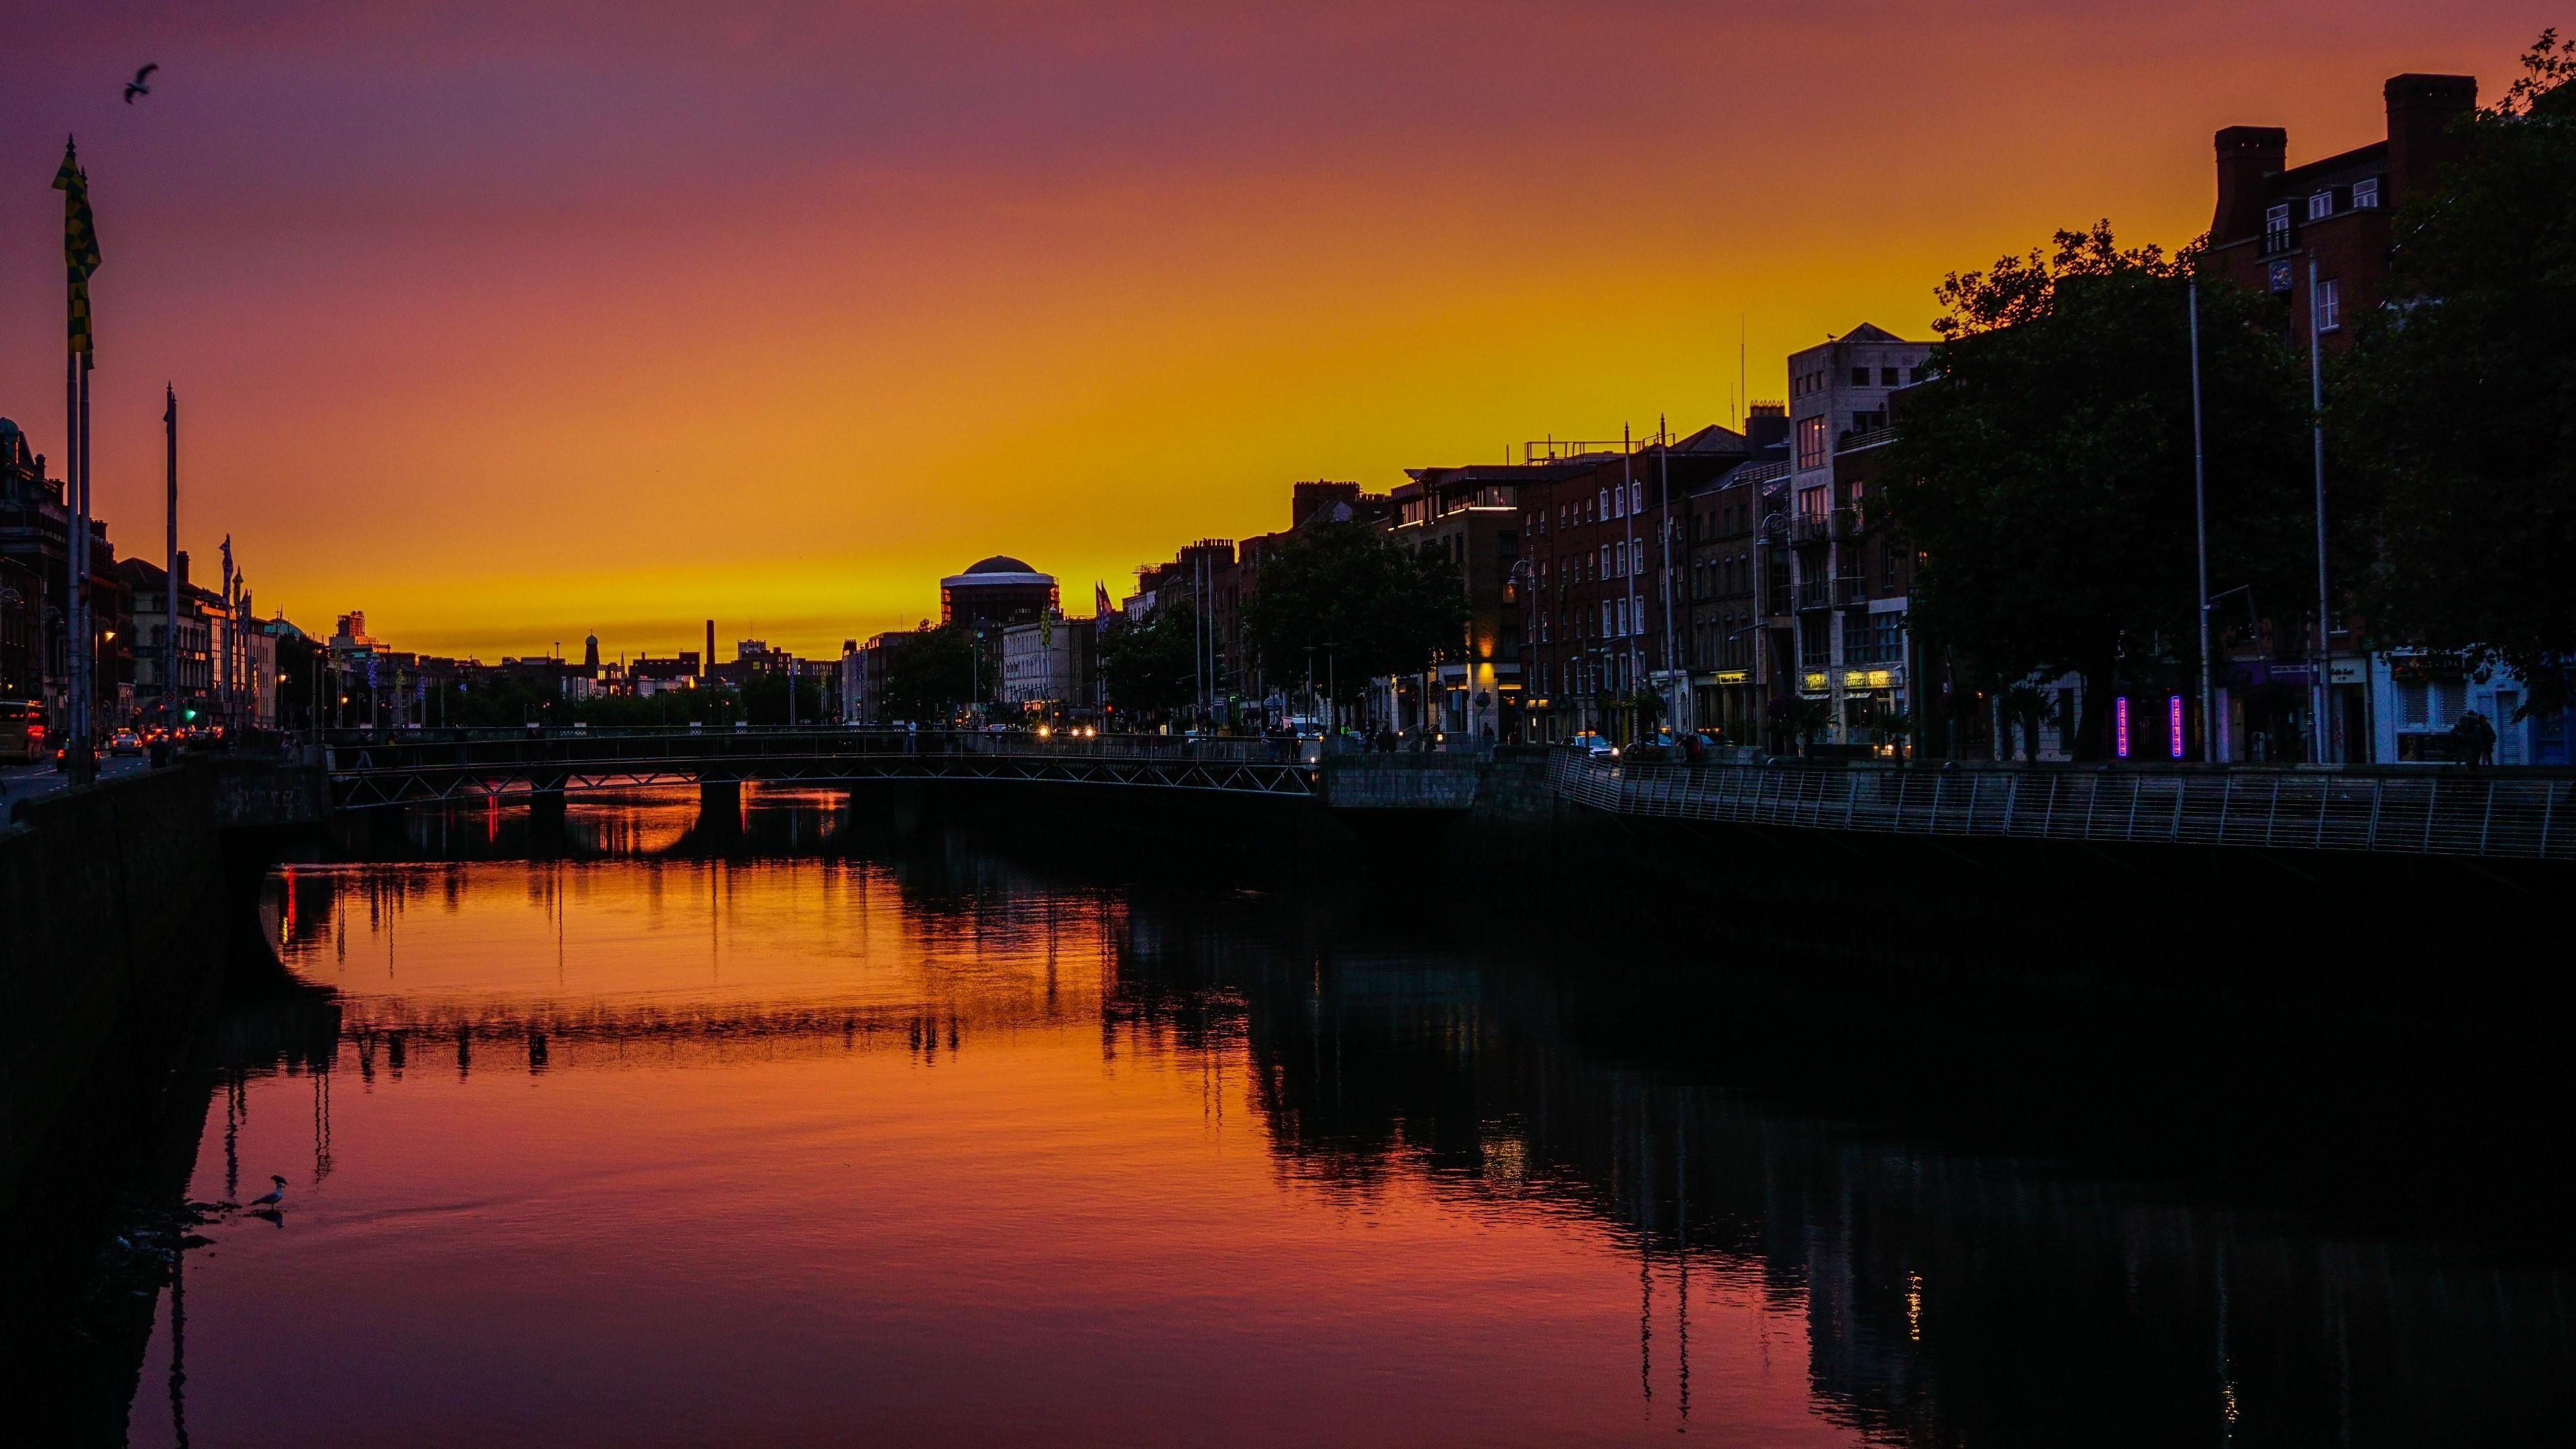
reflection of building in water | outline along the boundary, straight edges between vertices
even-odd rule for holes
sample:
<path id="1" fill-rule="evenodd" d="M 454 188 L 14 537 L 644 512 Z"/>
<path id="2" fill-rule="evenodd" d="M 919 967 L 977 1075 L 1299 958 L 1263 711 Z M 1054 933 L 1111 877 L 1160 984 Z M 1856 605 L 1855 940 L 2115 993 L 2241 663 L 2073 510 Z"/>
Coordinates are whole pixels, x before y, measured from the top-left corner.
<path id="1" fill-rule="evenodd" d="M 1435 952 L 1300 948 L 1265 929 L 1228 928 L 1132 910 L 1116 989 L 1103 999 L 1104 1030 L 1112 1019 L 1222 1014 L 1245 1034 L 1248 1090 L 1285 1172 L 1321 1191 L 1365 1195 L 1401 1175 L 1468 1202 L 1577 1210 L 1627 1238 L 1640 1256 L 1640 1390 L 1679 1399 L 1685 1379 L 1683 1282 L 1698 1313 L 1720 1292 L 1748 1285 L 1804 1320 L 1808 1375 L 1837 1415 L 1873 1436 L 1924 1444 L 2103 1443 L 2103 1405 L 2121 1405 L 2134 1443 L 2217 1442 L 2228 1423 L 2247 1439 L 2348 1436 L 2347 1442 L 2523 1442 L 2576 1407 L 2556 1273 L 2499 1271 L 2475 1254 L 2334 1242 L 2223 1211 L 2000 1159 L 1903 1145 L 1585 1054 L 1568 1043 L 1559 986 L 1542 973 L 1452 965 Z"/>
<path id="2" fill-rule="evenodd" d="M 2157 1194 L 1846 1127 L 1667 1073 L 1634 1033 L 1671 1002 L 1621 996 L 1594 960 L 1577 977 L 1416 947 L 1356 949 L 1283 912 L 1048 887 L 953 841 L 895 860 L 551 862 L 296 872 L 278 884 L 279 939 L 327 980 L 341 931 L 355 939 L 329 1042 L 397 1079 L 412 1048 L 441 1076 L 452 1044 L 461 1070 L 558 1073 L 649 1058 L 687 1065 L 856 1052 L 906 1053 L 928 1069 L 1025 1028 L 1097 1030 L 1104 1063 L 1200 1064 L 1221 1131 L 1250 1115 L 1283 1181 L 1360 1203 L 1395 1185 L 1474 1211 L 1578 1222 L 1635 1258 L 1637 1390 L 1677 1416 L 1688 1401 L 1692 1334 L 1752 1303 L 1829 1412 L 1873 1437 L 1929 1444 L 2101 1442 L 2109 1403 L 2141 1444 L 2216 1440 L 2231 1415 L 2246 1439 L 2325 1438 L 2351 1424 L 2354 1442 L 2537 1442 L 2570 1410 L 2570 1354 L 2556 1315 L 2561 1278 L 2444 1253 L 2267 1227 L 2174 1190 Z M 552 963 L 568 911 L 631 910 L 696 949 L 721 936 L 722 966 L 691 993 L 613 997 L 555 989 Z M 419 990 L 435 918 L 502 899 L 513 913 L 500 957 L 544 956 L 526 991 L 440 994 Z M 756 951 L 781 939 L 840 954 L 847 974 L 791 990 L 765 985 Z M 1786 1094 L 1810 1085 L 1754 1074 Z"/>

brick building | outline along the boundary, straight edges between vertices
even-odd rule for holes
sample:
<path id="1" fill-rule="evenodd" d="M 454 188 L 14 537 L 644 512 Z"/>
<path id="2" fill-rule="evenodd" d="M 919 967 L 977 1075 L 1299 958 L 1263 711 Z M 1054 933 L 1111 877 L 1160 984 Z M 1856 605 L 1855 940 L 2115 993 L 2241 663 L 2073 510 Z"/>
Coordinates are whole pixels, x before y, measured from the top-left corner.
<path id="1" fill-rule="evenodd" d="M 1523 643 L 1525 622 L 1517 578 L 1527 529 L 1522 501 L 1526 490 L 1580 469 L 1580 464 L 1557 461 L 1408 468 L 1408 481 L 1391 490 L 1386 525 L 1393 539 L 1436 557 L 1456 571 L 1469 615 L 1457 645 L 1440 653 L 1420 676 L 1389 680 L 1379 712 L 1400 731 L 1422 730 L 1512 741 L 1522 737 L 1525 690 Z"/>
<path id="2" fill-rule="evenodd" d="M 2449 127 L 2476 107 L 2477 80 L 2466 76 L 2402 74 L 2384 82 L 2385 138 L 2293 167 L 2287 164 L 2287 132 L 2279 127 L 2229 126 L 2215 134 L 2217 189 L 2208 256 L 2221 273 L 2242 286 L 2282 298 L 2292 340 L 2304 350 L 2312 304 L 2318 333 L 2331 351 L 2350 345 L 2352 319 L 2384 302 L 2394 210 L 2431 187 L 2438 168 L 2457 155 L 2460 142 Z"/>
<path id="3" fill-rule="evenodd" d="M 1572 444 L 1562 472 L 1534 481 L 1522 491 L 1527 590 L 1522 611 L 1524 670 L 1532 700 L 1525 738 L 1553 742 L 1590 729 L 1622 741 L 1641 728 L 1638 695 L 1651 694 L 1655 709 L 1686 725 L 1694 709 L 1688 679 L 1691 667 L 1688 521 L 1694 497 L 1745 465 L 1749 453 L 1744 435 L 1714 425 L 1672 442 L 1623 450 L 1621 446 Z"/>
<path id="4" fill-rule="evenodd" d="M 1796 696 L 1826 705 L 1825 741 L 1840 747 L 1865 747 L 1885 743 L 1879 723 L 1912 713 L 1916 698 L 1904 661 L 1904 618 L 1911 574 L 1892 567 L 1883 540 L 1873 540 L 1868 496 L 1880 449 L 1895 436 L 1889 425 L 1890 394 L 1924 380 L 1932 344 L 1902 339 L 1866 323 L 1841 336 L 1790 357 L 1788 517 L 1757 551 L 1767 584 L 1784 583 L 1790 615 L 1770 614 L 1772 665 L 1786 667 Z"/>
<path id="5" fill-rule="evenodd" d="M 1765 631 L 1758 587 L 1760 524 L 1766 516 L 1784 512 L 1788 473 L 1786 409 L 1782 403 L 1753 403 L 1745 424 L 1746 461 L 1690 491 L 1686 524 L 1688 621 L 1686 642 L 1690 689 L 1686 722 L 1694 727 L 1722 731 L 1730 743 L 1751 744 L 1758 739 L 1769 672 L 1760 657 Z"/>

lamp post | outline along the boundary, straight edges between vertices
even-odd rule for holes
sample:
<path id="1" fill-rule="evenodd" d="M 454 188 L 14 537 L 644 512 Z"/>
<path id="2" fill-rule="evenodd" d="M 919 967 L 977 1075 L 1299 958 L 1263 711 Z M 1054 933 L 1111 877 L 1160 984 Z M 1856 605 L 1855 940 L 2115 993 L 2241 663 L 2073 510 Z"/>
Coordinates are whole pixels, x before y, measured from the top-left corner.
<path id="1" fill-rule="evenodd" d="M 2205 762 L 2215 760 L 2214 696 L 2208 568 L 2203 420 L 2196 277 L 2187 279 L 2188 322 L 2198 604 L 2197 611 L 2199 649 L 2201 757 Z"/>
<path id="2" fill-rule="evenodd" d="M 2330 694 L 2326 677 L 2330 668 L 2330 630 L 2322 398 L 2320 293 L 2316 252 L 2312 247 L 2308 252 L 2309 292 L 2308 318 L 2312 415 L 2312 451 L 2317 583 L 2316 661 L 2311 681 L 2312 713 L 2312 757 L 2321 765 L 2330 760 L 2326 734 Z"/>

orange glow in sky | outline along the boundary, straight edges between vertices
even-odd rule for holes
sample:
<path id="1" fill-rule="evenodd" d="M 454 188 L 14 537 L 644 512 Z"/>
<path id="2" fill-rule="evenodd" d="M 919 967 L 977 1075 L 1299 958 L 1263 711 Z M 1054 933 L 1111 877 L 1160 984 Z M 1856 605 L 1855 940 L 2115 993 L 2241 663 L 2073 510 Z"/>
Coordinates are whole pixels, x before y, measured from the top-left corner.
<path id="1" fill-rule="evenodd" d="M 319 630 L 354 606 L 396 647 L 499 657 L 599 632 L 609 652 L 695 647 L 702 619 L 808 653 L 936 613 L 936 577 L 1000 551 L 1057 574 L 1071 604 L 1191 538 L 1284 527 L 1289 481 L 1324 476 L 1389 487 L 1405 467 L 1499 458 L 1526 439 L 1721 421 L 1735 389 L 1741 325 L 1754 398 L 1780 396 L 1784 353 L 1865 321 L 1920 335 L 1938 278 L 2106 215 L 2125 238 L 2183 244 L 2208 224 L 2211 131 L 2232 122 L 2287 125 L 2294 161 L 2379 138 L 2382 79 L 2403 70 L 2476 73 L 2490 99 L 2552 11 L 2536 3 L 1780 5 L 1589 3 L 1179 5 L 526 3 L 439 6 L 91 4 L 15 21 L 1 67 L 0 408 L 56 457 L 62 439 L 60 197 L 49 185 L 65 132 L 77 132 L 99 211 L 96 491 L 119 552 L 160 557 L 160 386 L 177 383 L 184 415 L 182 543 L 204 557 L 230 532 L 262 607 Z M 121 81 L 157 61 L 151 96 L 120 104 Z"/>

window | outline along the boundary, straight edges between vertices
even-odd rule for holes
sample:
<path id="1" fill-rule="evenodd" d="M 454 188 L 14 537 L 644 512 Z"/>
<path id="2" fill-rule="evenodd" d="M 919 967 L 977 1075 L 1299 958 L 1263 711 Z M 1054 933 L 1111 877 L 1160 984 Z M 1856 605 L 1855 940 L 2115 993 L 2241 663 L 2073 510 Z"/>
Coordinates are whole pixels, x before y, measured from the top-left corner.
<path id="1" fill-rule="evenodd" d="M 1601 631 L 1604 636 L 1609 635 L 1612 631 L 1614 619 L 1613 614 L 1613 605 L 1611 601 L 1605 600 L 1600 604 L 1602 624 Z"/>
<path id="2" fill-rule="evenodd" d="M 1899 371 L 1897 367 L 1890 366 L 1880 368 L 1881 386 L 1894 387 L 1899 385 Z"/>
<path id="3" fill-rule="evenodd" d="M 1611 575 L 1611 553 L 1609 544 L 1602 544 L 1599 551 L 1596 577 L 1607 577 Z"/>
<path id="4" fill-rule="evenodd" d="M 1917 365 L 1908 369 L 1909 381 L 1919 383 L 1925 378 L 1926 370 L 1923 366 Z"/>
<path id="5" fill-rule="evenodd" d="M 1798 512 L 1801 518 L 1821 519 L 1829 513 L 1829 489 L 1823 485 L 1801 489 L 1798 494 L 1797 503 Z"/>
<path id="6" fill-rule="evenodd" d="M 1814 614 L 1802 620 L 1798 627 L 1801 665 L 1816 666 L 1828 665 L 1832 662 L 1831 651 L 1830 615 Z"/>
<path id="7" fill-rule="evenodd" d="M 2352 188 L 2352 206 L 2356 209 L 2377 209 L 2380 204 L 2380 180 L 2373 177 L 2357 181 Z"/>
<path id="8" fill-rule="evenodd" d="M 1866 387 L 1870 385 L 1870 370 L 1866 367 L 1855 367 L 1852 373 L 1853 385 L 1857 387 Z"/>
<path id="9" fill-rule="evenodd" d="M 1903 662 L 1903 613 L 1885 611 L 1848 617 L 1845 624 L 1845 662 L 1851 664 L 1890 664 Z"/>
<path id="10" fill-rule="evenodd" d="M 1797 426 L 1797 467 L 1802 470 L 1823 467 L 1825 462 L 1827 420 L 1820 416 L 1799 419 Z"/>
<path id="11" fill-rule="evenodd" d="M 2267 208 L 2265 219 L 2264 246 L 2265 251 L 2285 250 L 2290 246 L 2291 227 L 2290 208 L 2287 203 L 2278 203 Z"/>
<path id="12" fill-rule="evenodd" d="M 2315 289 L 2316 327 L 2319 332 L 2338 331 L 2340 324 L 2339 279 L 2325 279 L 2318 282 Z"/>
<path id="13" fill-rule="evenodd" d="M 2330 217 L 2334 210 L 2334 193 L 2330 188 L 2313 194 L 2308 198 L 2307 209 L 2308 220 L 2318 220 Z"/>
<path id="14" fill-rule="evenodd" d="M 1600 490 L 1596 501 L 1597 517 L 1612 517 L 1612 505 L 1609 491 L 1605 488 Z"/>

